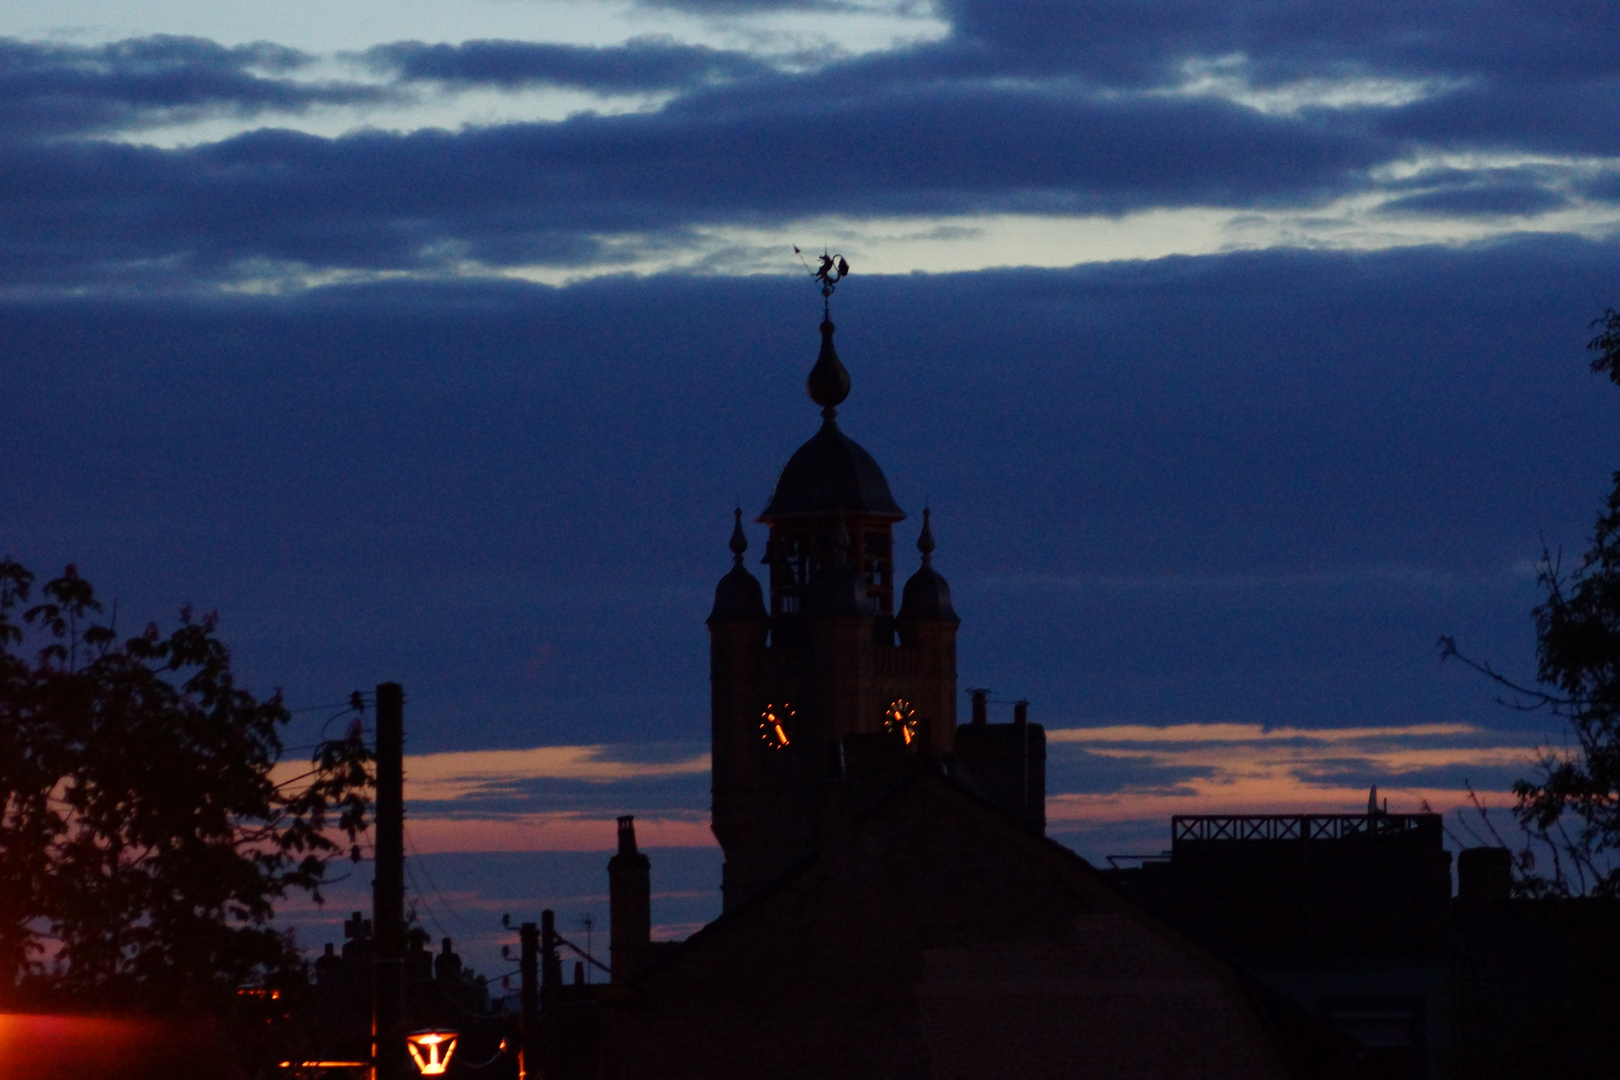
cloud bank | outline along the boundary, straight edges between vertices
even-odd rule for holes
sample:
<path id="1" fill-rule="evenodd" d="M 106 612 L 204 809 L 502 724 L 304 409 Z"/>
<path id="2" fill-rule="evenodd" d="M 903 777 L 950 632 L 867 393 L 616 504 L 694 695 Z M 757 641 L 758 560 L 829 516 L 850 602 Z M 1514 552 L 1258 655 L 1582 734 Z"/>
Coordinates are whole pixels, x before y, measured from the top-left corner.
<path id="1" fill-rule="evenodd" d="M 729 256 L 711 230 L 783 227 L 817 218 L 958 221 L 995 213 L 1061 218 L 1193 209 L 1348 214 L 1376 234 L 1379 222 L 1493 222 L 1491 229 L 1613 230 L 1620 144 L 1620 71 L 1597 8 L 1494 2 L 1481 5 L 1233 5 L 1205 1 L 1169 4 L 950 3 L 939 9 L 952 27 L 946 38 L 864 55 L 775 56 L 655 38 L 602 47 L 519 41 L 387 42 L 347 58 L 348 72 L 272 43 L 227 48 L 205 40 L 156 36 L 93 47 L 7 40 L 0 49 L 0 181 L 5 203 L 0 283 L 13 289 L 206 288 L 294 278 L 306 284 L 359 274 L 457 275 L 630 267 L 663 249 L 695 245 L 717 266 Z M 390 127 L 385 108 L 541 87 L 600 96 L 642 95 L 642 109 L 527 121 L 416 129 Z M 266 118 L 274 125 L 189 145 L 141 146 L 140 130 L 189 118 Z M 364 106 L 371 125 L 336 138 L 298 131 L 299 117 Z"/>

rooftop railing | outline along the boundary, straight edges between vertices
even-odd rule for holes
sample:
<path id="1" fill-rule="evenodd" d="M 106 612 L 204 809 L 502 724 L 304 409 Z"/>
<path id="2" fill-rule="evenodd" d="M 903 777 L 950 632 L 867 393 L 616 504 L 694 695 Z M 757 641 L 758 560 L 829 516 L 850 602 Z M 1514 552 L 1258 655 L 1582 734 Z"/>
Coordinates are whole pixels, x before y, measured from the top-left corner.
<path id="1" fill-rule="evenodd" d="M 1380 836 L 1415 833 L 1421 830 L 1438 828 L 1439 816 L 1434 814 L 1400 814 L 1377 813 L 1341 815 L 1181 815 L 1172 817 L 1172 839 L 1175 844 L 1190 842 L 1303 842 L 1340 840 L 1357 836 Z"/>

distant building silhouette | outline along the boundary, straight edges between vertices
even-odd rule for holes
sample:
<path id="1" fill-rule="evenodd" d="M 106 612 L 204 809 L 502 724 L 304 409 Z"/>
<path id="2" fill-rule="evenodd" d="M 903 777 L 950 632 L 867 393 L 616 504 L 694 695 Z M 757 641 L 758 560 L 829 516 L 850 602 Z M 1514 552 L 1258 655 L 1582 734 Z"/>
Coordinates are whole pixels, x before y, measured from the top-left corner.
<path id="1" fill-rule="evenodd" d="M 1388 813 L 1373 791 L 1365 814 L 1174 817 L 1169 849 L 1146 856 L 1112 856 L 1102 871 L 1044 836 L 1046 737 L 1024 701 L 1011 702 L 1011 721 L 991 722 L 989 690 L 969 688 L 969 721 L 957 723 L 956 614 L 948 582 L 933 565 L 935 539 L 927 507 L 916 540 L 920 564 L 896 596 L 895 526 L 905 519 L 877 462 L 835 423 L 851 385 L 826 320 L 807 389 L 824 417 L 820 429 L 789 458 L 764 509 L 766 587 L 748 570 L 740 507 L 729 542 L 734 564 L 717 585 L 711 615 L 712 829 L 724 852 L 722 916 L 682 943 L 652 941 L 652 862 L 638 847 L 633 817 L 618 818 L 616 851 L 609 861 L 611 981 L 585 982 L 586 952 L 557 933 L 551 911 L 524 927 L 523 980 L 539 1012 L 519 1022 L 520 994 L 491 1011 L 486 987 L 466 973 L 446 937 L 436 955 L 419 931 L 406 958 L 411 1023 L 457 1028 L 463 1048 L 446 1075 L 512 1080 L 527 1030 L 530 1075 L 555 1080 L 1046 1078 L 1379 1080 L 1610 1075 L 1620 1055 L 1620 922 L 1613 901 L 1515 898 L 1511 855 L 1494 847 L 1461 851 L 1455 900 L 1439 816 Z M 356 911 L 343 948 L 318 958 L 303 1061 L 367 1055 L 373 926 Z M 578 957 L 565 985 L 562 947 Z M 315 1065 L 290 1076 L 338 1075 Z"/>
<path id="2" fill-rule="evenodd" d="M 1167 856 L 1108 872 L 1123 891 L 1229 959 L 1283 1011 L 1298 1011 L 1325 1021 L 1345 1040 L 1341 1066 L 1357 1076 L 1413 1078 L 1436 1075 L 1443 1052 L 1450 1042 L 1450 854 L 1445 849 L 1440 817 L 1434 814 L 1394 815 L 1375 810 L 1366 814 L 1330 815 L 1186 816 L 1172 819 L 1172 846 Z"/>
<path id="3" fill-rule="evenodd" d="M 418 928 L 405 958 L 409 1022 L 461 1033 L 450 1076 L 514 1080 L 523 1043 L 531 1076 L 559 1080 L 1018 1078 L 1401 1080 L 1611 1074 L 1620 1058 L 1620 921 L 1613 901 L 1515 898 L 1510 852 L 1470 847 L 1456 859 L 1456 899 L 1439 815 L 1388 813 L 1373 790 L 1365 813 L 1177 816 L 1163 852 L 1115 858 L 1101 871 L 1046 837 L 1047 737 L 1023 700 L 992 703 L 988 689 L 968 688 L 969 720 L 957 723 L 956 606 L 938 569 L 929 508 L 916 535 L 920 564 L 896 597 L 895 527 L 905 519 L 877 462 L 835 423 L 851 385 L 826 320 L 807 390 L 821 409 L 821 428 L 788 460 L 764 509 L 766 586 L 748 569 L 740 506 L 731 535 L 732 567 L 714 589 L 710 642 L 713 833 L 724 851 L 723 915 L 684 942 L 653 942 L 653 866 L 623 815 L 609 869 L 611 981 L 585 983 L 586 952 L 557 932 L 551 911 L 523 927 L 523 987 L 494 1006 L 444 938 L 436 955 Z M 357 1061 L 368 1055 L 373 925 L 355 912 L 342 947 L 315 960 L 313 1000 L 292 1061 Z M 289 1077 L 344 1074 L 340 1066 L 312 1064 Z M 990 722 L 991 705 L 1012 707 L 1010 721 Z M 563 949 L 573 950 L 573 980 L 565 984 Z"/>
<path id="4" fill-rule="evenodd" d="M 768 589 L 747 569 L 740 508 L 730 542 L 734 566 L 719 582 L 710 614 L 714 833 L 724 852 L 723 916 L 678 946 L 647 952 L 646 857 L 635 850 L 633 824 L 620 819 L 620 850 L 610 863 L 615 974 L 600 996 L 600 1044 L 589 1065 L 605 1077 L 1132 1077 L 1284 1077 L 1291 1067 L 1233 967 L 1127 895 L 1073 853 L 1044 838 L 1046 734 L 1017 701 L 1010 722 L 991 723 L 988 691 L 973 690 L 970 722 L 957 724 L 956 636 L 959 623 L 947 581 L 933 566 L 935 539 L 927 508 L 917 537 L 920 566 L 896 596 L 894 526 L 905 518 L 874 458 L 840 430 L 835 417 L 851 386 L 826 320 L 806 389 L 823 411 L 821 429 L 791 456 L 758 520 L 769 528 L 763 557 Z"/>

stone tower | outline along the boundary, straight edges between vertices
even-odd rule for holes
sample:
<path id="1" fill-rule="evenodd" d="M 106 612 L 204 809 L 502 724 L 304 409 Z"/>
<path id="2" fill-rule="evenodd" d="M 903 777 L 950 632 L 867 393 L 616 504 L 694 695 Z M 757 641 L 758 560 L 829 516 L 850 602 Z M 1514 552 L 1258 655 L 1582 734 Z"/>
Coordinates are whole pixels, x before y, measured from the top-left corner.
<path id="1" fill-rule="evenodd" d="M 956 739 L 956 617 L 946 581 L 930 566 L 934 542 L 926 511 L 918 543 L 923 565 L 904 585 L 899 612 L 894 611 L 894 525 L 904 518 L 875 459 L 839 429 L 836 408 L 849 395 L 850 377 L 834 351 L 832 321 L 822 321 L 820 353 L 807 381 L 809 395 L 822 409 L 821 428 L 790 457 L 759 520 L 769 528 L 764 560 L 769 576 L 769 596 L 743 562 L 747 545 L 738 509 L 731 544 L 735 567 L 719 582 L 710 619 L 712 707 L 712 828 L 726 856 L 722 893 L 728 910 L 812 852 L 827 824 L 827 811 L 856 760 L 906 760 L 904 755 L 950 757 Z"/>

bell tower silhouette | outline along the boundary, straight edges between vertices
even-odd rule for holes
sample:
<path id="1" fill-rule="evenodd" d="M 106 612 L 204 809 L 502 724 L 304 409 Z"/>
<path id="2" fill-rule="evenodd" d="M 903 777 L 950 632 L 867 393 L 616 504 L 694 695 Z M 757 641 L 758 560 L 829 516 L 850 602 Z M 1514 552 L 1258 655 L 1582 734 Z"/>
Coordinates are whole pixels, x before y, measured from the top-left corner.
<path id="1" fill-rule="evenodd" d="M 735 565 L 719 582 L 708 624 L 711 637 L 712 829 L 726 856 L 722 890 L 727 911 L 808 855 L 826 829 L 827 811 L 863 762 L 909 763 L 952 754 L 956 732 L 956 616 L 945 579 L 931 567 L 934 540 L 926 508 L 919 540 L 923 565 L 904 586 L 899 613 L 894 612 L 894 525 L 904 518 L 875 459 L 839 429 L 836 409 L 850 393 L 850 378 L 833 345 L 834 324 L 824 317 L 819 354 L 806 382 L 810 398 L 823 409 L 821 428 L 790 457 L 757 521 L 769 527 L 764 557 L 770 594 L 743 564 L 748 544 L 738 507 L 730 543 Z"/>

